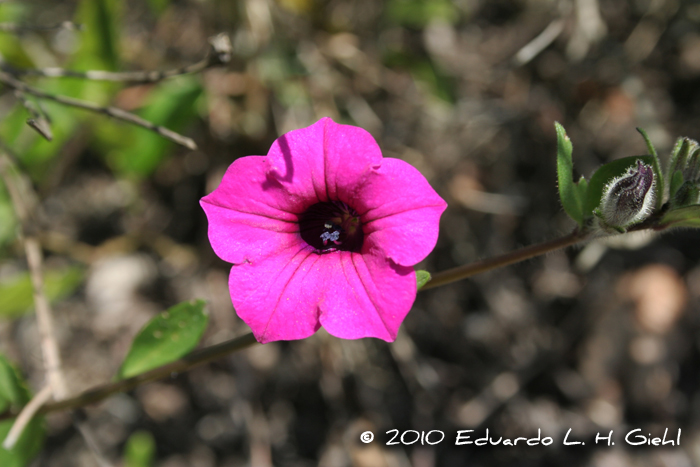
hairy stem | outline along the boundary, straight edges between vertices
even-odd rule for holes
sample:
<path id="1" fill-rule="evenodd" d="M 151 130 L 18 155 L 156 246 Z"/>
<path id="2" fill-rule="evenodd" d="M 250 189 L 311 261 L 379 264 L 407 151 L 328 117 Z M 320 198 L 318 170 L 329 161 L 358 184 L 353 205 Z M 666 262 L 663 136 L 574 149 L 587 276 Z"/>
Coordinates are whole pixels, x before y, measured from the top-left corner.
<path id="1" fill-rule="evenodd" d="M 174 374 L 183 372 L 211 361 L 251 346 L 257 342 L 251 332 L 244 335 L 222 343 L 194 351 L 181 359 L 133 377 L 95 387 L 82 393 L 75 397 L 51 403 L 43 406 L 38 413 L 43 414 L 50 412 L 81 407 L 101 401 L 116 393 L 128 391 L 146 383 L 154 381 Z"/>

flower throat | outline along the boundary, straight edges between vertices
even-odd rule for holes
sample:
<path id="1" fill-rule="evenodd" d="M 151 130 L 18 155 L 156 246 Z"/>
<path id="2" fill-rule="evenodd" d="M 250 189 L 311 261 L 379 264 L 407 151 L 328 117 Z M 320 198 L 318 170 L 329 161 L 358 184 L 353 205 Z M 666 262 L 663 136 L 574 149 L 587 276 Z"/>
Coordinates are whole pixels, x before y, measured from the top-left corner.
<path id="1" fill-rule="evenodd" d="M 299 217 L 300 234 L 303 240 L 320 252 L 339 250 L 359 252 L 362 246 L 364 236 L 359 216 L 356 211 L 346 204 L 338 201 L 316 203 L 310 207 Z"/>

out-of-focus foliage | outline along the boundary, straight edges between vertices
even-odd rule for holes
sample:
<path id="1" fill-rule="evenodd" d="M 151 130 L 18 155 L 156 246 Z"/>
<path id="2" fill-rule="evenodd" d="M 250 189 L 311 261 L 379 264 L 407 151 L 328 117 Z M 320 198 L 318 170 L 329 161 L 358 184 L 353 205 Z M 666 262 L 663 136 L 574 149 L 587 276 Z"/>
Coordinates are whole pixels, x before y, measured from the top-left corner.
<path id="1" fill-rule="evenodd" d="M 387 5 L 387 14 L 390 20 L 399 24 L 412 27 L 423 27 L 432 21 L 442 21 L 450 23 L 455 23 L 459 18 L 458 11 L 453 2 L 446 0 L 390 0 Z"/>
<path id="2" fill-rule="evenodd" d="M 13 448 L 9 451 L 3 448 L 0 442 L 0 466 L 5 467 L 24 467 L 34 458 L 41 448 L 45 435 L 45 431 L 43 419 L 39 417 L 29 423 Z M 10 409 L 17 411 L 23 407 L 32 397 L 22 377 L 3 355 L 0 355 L 0 414 Z M 0 440 L 4 440 L 14 422 L 14 418 L 9 420 L 0 421 Z"/>
<path id="3" fill-rule="evenodd" d="M 0 319 L 15 318 L 33 309 L 33 291 L 29 273 L 25 272 L 6 278 L 0 279 Z M 76 266 L 71 266 L 58 269 L 49 269 L 45 271 L 44 278 L 45 292 L 50 301 L 55 302 L 70 295 L 82 282 L 84 278 L 83 268 Z"/>
<path id="4" fill-rule="evenodd" d="M 137 86 L 66 79 L 22 78 L 36 86 L 159 118 L 174 108 L 186 115 L 176 129 L 194 138 L 201 150 L 192 153 L 105 116 L 43 103 L 54 124 L 55 143 L 45 143 L 24 123 L 28 115 L 8 91 L 0 101 L 0 134 L 33 176 L 47 221 L 40 227 L 61 234 L 65 240 L 44 244 L 48 265 L 58 256 L 85 263 L 85 287 L 54 311 L 65 369 L 78 389 L 111 379 L 140 328 L 169 304 L 204 297 L 212 318 L 204 338 L 214 343 L 249 331 L 232 310 L 227 285 L 229 266 L 216 259 L 206 239 L 207 225 L 197 201 L 217 186 L 225 170 L 237 157 L 265 154 L 276 137 L 326 116 L 370 130 L 386 157 L 402 158 L 418 168 L 451 205 L 442 217 L 439 243 L 422 268 L 434 272 L 552 238 L 575 227 L 558 198 L 554 120 L 563 123 L 575 146 L 571 184 L 616 159 L 650 153 L 634 128 L 642 125 L 664 157 L 679 134 L 698 139 L 700 94 L 700 8 L 692 2 L 441 0 L 243 0 L 116 2 L 40 0 L 1 3 L 1 20 L 51 25 L 69 18 L 86 25 L 85 30 L 0 35 L 0 52 L 13 66 L 132 70 L 173 69 L 201 59 L 209 36 L 223 31 L 231 36 L 234 52 L 230 65 L 188 78 Z M 91 411 L 90 421 L 109 460 L 118 465 L 130 434 L 147 428 L 157 445 L 154 463 L 165 465 L 438 465 L 576 465 L 700 465 L 700 436 L 692 418 L 698 404 L 700 261 L 696 232 L 681 228 L 632 251 L 596 241 L 420 294 L 395 343 L 339 340 L 322 332 L 304 341 L 265 345 L 110 400 Z M 462 449 L 449 444 L 389 448 L 355 443 L 362 431 L 457 429 L 489 430 L 498 436 L 552 435 L 558 444 L 571 426 L 577 436 L 594 438 L 602 425 L 623 434 L 623 427 L 639 427 L 654 436 L 683 427 L 682 448 L 629 450 L 621 438 L 611 447 L 586 443 L 583 449 Z M 0 349 L 20 362 L 31 383 L 38 386 L 46 374 L 36 352 L 33 315 L 0 321 Z M 59 416 L 48 417 L 52 437 L 39 464 L 51 467 L 76 464 L 92 455 L 75 430 Z M 0 276 L 26 268 L 11 225 L 0 224 L 7 233 Z M 662 221 L 678 227 L 696 218 L 697 209 L 680 196 Z M 551 39 L 525 61 L 515 60 L 530 41 L 548 29 Z M 580 216 L 590 216 L 602 188 L 588 187 Z M 110 26 L 100 29 L 99 10 L 110 11 Z M 678 169 L 673 194 L 688 181 Z M 604 185 L 609 174 L 594 176 L 591 185 Z M 634 236 L 618 236 L 628 249 Z"/>
<path id="5" fill-rule="evenodd" d="M 125 467 L 151 467 L 155 458 L 156 448 L 154 439 L 151 433 L 144 431 L 137 431 L 129 437 L 125 446 L 124 461 Z"/>
<path id="6" fill-rule="evenodd" d="M 126 125 L 121 122 L 110 122 L 96 127 L 96 146 L 118 174 L 142 177 L 150 175 L 173 148 L 174 144 L 154 132 L 138 127 Z M 139 114 L 148 121 L 179 132 L 198 115 L 197 99 L 202 95 L 202 88 L 198 77 L 188 76 L 173 79 L 152 90 Z"/>

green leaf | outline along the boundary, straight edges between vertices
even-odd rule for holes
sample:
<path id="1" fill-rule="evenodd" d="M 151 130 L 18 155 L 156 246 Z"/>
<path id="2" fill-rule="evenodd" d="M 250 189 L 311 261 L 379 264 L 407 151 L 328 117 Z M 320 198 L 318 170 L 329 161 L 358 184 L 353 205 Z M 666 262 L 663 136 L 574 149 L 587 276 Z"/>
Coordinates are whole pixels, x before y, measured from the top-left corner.
<path id="1" fill-rule="evenodd" d="M 416 270 L 417 290 L 419 290 L 428 283 L 431 279 L 431 275 L 428 271 L 422 270 Z"/>
<path id="2" fill-rule="evenodd" d="M 584 218 L 590 216 L 593 212 L 600 204 L 603 193 L 605 187 L 612 179 L 621 175 L 628 169 L 635 164 L 637 160 L 641 160 L 645 164 L 653 164 L 653 156 L 633 156 L 615 160 L 604 165 L 597 170 L 590 179 L 583 209 Z"/>
<path id="3" fill-rule="evenodd" d="M 573 181 L 572 144 L 562 125 L 555 121 L 555 127 L 557 135 L 557 165 L 558 183 L 560 198 L 564 209 L 570 217 L 582 226 L 584 220 L 583 205 L 583 201 L 586 190 L 585 185 L 582 187 L 580 181 L 578 185 Z"/>
<path id="4" fill-rule="evenodd" d="M 29 273 L 21 273 L 0 282 L 0 318 L 13 318 L 21 315 L 33 309 L 33 290 Z M 55 302 L 69 296 L 83 281 L 83 269 L 77 266 L 71 266 L 67 268 L 47 270 L 44 275 L 45 293 L 51 302 Z"/>
<path id="5" fill-rule="evenodd" d="M 656 207 L 657 209 L 661 207 L 663 203 L 664 193 L 664 175 L 660 167 L 660 162 L 658 154 L 646 132 L 646 131 L 641 128 L 637 128 L 637 130 L 642 136 L 652 157 L 652 163 L 651 163 L 654 173 L 656 185 Z"/>
<path id="6" fill-rule="evenodd" d="M 693 205 L 685 207 L 671 210 L 667 212 L 659 222 L 659 225 L 664 228 L 675 227 L 687 227 L 700 228 L 700 205 Z"/>
<path id="7" fill-rule="evenodd" d="M 158 367 L 176 360 L 190 352 L 199 342 L 208 324 L 208 314 L 204 312 L 205 302 L 201 300 L 191 302 L 184 302 L 174 306 L 156 316 L 141 330 L 134 340 L 128 354 L 123 363 L 119 373 L 119 378 L 128 378 Z"/>
<path id="8" fill-rule="evenodd" d="M 125 456 L 125 467 L 150 467 L 153 463 L 155 455 L 155 442 L 151 433 L 146 431 L 138 431 L 131 435 L 126 444 L 124 458 Z"/>
<path id="9" fill-rule="evenodd" d="M 121 2 L 117 0 L 82 0 L 77 11 L 76 22 L 85 26 L 80 34 L 81 44 L 76 65 L 80 69 L 100 69 L 115 70 L 119 69 L 118 34 L 120 27 L 119 21 L 121 10 Z"/>
<path id="10" fill-rule="evenodd" d="M 15 446 L 9 451 L 0 446 L 0 467 L 25 467 L 36 456 L 42 447 L 45 434 L 45 428 L 42 418 L 34 418 L 26 427 Z M 0 413 L 10 408 L 18 411 L 30 400 L 31 395 L 22 378 L 15 368 L 6 360 L 4 356 L 0 355 Z M 0 422 L 0 442 L 5 439 L 15 420 L 10 419 Z"/>

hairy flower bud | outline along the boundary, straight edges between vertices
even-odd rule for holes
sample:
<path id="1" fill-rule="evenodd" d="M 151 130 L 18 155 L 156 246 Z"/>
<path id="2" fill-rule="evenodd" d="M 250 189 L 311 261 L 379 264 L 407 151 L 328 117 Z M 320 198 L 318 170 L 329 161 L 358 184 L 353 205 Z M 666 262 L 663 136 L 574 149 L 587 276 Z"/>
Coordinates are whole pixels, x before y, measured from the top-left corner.
<path id="1" fill-rule="evenodd" d="M 644 164 L 641 160 L 637 160 L 636 165 L 629 168 L 625 174 L 610 181 L 604 189 L 600 205 L 596 212 L 604 229 L 624 232 L 628 227 L 644 220 L 651 214 L 655 199 L 655 180 L 652 166 Z"/>

